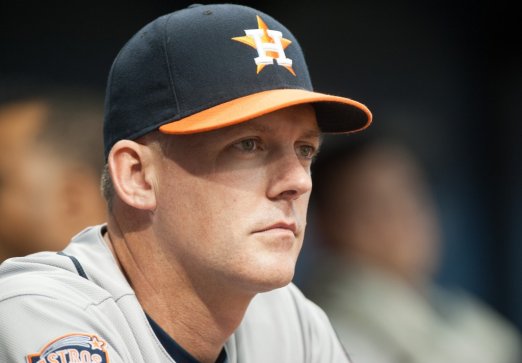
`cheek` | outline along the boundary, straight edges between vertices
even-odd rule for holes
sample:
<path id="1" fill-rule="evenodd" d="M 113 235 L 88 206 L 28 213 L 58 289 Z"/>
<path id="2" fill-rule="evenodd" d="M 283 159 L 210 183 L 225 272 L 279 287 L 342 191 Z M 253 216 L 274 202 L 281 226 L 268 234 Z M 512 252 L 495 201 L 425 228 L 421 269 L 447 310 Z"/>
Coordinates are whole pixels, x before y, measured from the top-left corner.
<path id="1" fill-rule="evenodd" d="M 304 215 L 306 218 L 307 211 L 308 211 L 310 195 L 310 192 L 303 194 L 299 199 L 295 201 L 295 207 L 300 214 L 300 215 Z"/>
<path id="2" fill-rule="evenodd" d="M 165 183 L 161 188 L 161 194 L 158 200 L 157 214 L 161 221 L 157 224 L 168 228 L 163 233 L 168 233 L 181 243 L 202 245 L 209 244 L 213 241 L 232 238 L 234 233 L 241 234 L 241 227 L 244 223 L 244 219 L 249 217 L 249 209 L 254 207 L 248 205 L 248 199 L 242 191 L 225 184 L 187 175 L 176 178 L 171 178 L 172 182 Z"/>

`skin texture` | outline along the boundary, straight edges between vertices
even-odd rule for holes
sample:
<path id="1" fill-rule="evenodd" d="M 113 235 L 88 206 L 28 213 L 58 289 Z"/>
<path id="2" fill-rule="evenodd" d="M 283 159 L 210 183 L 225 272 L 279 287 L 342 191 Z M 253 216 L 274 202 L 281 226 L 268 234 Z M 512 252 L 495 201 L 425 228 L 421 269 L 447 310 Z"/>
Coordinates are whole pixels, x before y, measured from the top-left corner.
<path id="1" fill-rule="evenodd" d="M 9 257 L 21 256 L 44 250 L 57 251 L 62 249 L 73 235 L 90 224 L 101 223 L 105 217 L 104 203 L 99 191 L 96 173 L 80 165 L 76 165 L 55 154 L 49 146 L 37 141 L 38 136 L 45 125 L 48 110 L 45 104 L 38 102 L 23 102 L 0 107 L 0 262 Z"/>
<path id="2" fill-rule="evenodd" d="M 162 140 L 164 147 L 146 137 L 140 143 L 124 140 L 114 145 L 109 157 L 109 166 L 117 195 L 108 226 L 110 241 L 121 266 L 145 309 L 177 342 L 202 362 L 214 362 L 226 340 L 238 326 L 251 299 L 258 293 L 284 286 L 291 281 L 304 235 L 308 202 L 311 190 L 310 164 L 320 142 L 318 129 L 313 108 L 307 104 L 278 111 L 237 125 L 210 132 L 190 135 L 154 135 Z"/>

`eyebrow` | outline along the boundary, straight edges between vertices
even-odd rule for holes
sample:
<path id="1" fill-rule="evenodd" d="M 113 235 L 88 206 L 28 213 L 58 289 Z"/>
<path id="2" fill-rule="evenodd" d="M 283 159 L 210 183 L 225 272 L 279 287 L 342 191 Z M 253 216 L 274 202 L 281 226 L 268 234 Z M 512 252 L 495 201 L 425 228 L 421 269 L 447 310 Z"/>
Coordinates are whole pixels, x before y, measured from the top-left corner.
<path id="1" fill-rule="evenodd" d="M 245 129 L 249 129 L 253 131 L 256 131 L 265 133 L 269 133 L 273 132 L 273 128 L 268 125 L 251 123 L 245 123 L 244 126 Z"/>
<path id="2" fill-rule="evenodd" d="M 275 132 L 273 128 L 269 125 L 263 124 L 251 124 L 245 123 L 243 127 L 248 130 L 265 133 L 273 133 Z M 320 142 L 322 142 L 322 134 L 320 130 L 316 129 L 308 129 L 303 133 L 302 137 L 307 138 L 315 138 L 319 139 Z M 228 131 L 233 132 L 233 128 L 226 131 Z"/>
<path id="3" fill-rule="evenodd" d="M 310 138 L 318 138 L 322 143 L 322 132 L 319 130 L 313 129 L 309 129 L 311 130 L 307 130 L 304 134 L 303 137 Z"/>

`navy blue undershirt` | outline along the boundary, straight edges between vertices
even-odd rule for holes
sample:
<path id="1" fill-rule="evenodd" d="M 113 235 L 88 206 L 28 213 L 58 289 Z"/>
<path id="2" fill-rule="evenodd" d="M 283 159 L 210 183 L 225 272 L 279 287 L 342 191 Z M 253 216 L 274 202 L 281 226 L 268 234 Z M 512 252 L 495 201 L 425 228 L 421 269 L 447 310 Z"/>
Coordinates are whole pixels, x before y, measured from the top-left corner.
<path id="1" fill-rule="evenodd" d="M 176 363 L 201 363 L 184 349 L 161 328 L 151 317 L 146 314 L 148 320 L 156 336 L 166 351 Z M 227 357 L 226 353 L 223 348 L 215 363 L 227 363 Z"/>

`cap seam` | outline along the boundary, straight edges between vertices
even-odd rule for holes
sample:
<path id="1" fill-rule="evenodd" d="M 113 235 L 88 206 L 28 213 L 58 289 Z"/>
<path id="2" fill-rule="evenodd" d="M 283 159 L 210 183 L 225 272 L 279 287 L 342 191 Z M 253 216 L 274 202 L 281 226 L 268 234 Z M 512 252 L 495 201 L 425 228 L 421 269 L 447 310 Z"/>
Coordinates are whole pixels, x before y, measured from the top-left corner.
<path id="1" fill-rule="evenodd" d="M 176 114 L 179 115 L 180 113 L 180 106 L 179 101 L 173 80 L 173 76 L 167 50 L 167 31 L 168 23 L 173 15 L 171 13 L 166 19 L 163 28 L 163 35 L 162 50 L 164 55 L 164 59 L 168 73 L 169 77 L 169 82 L 170 90 L 176 104 Z"/>

